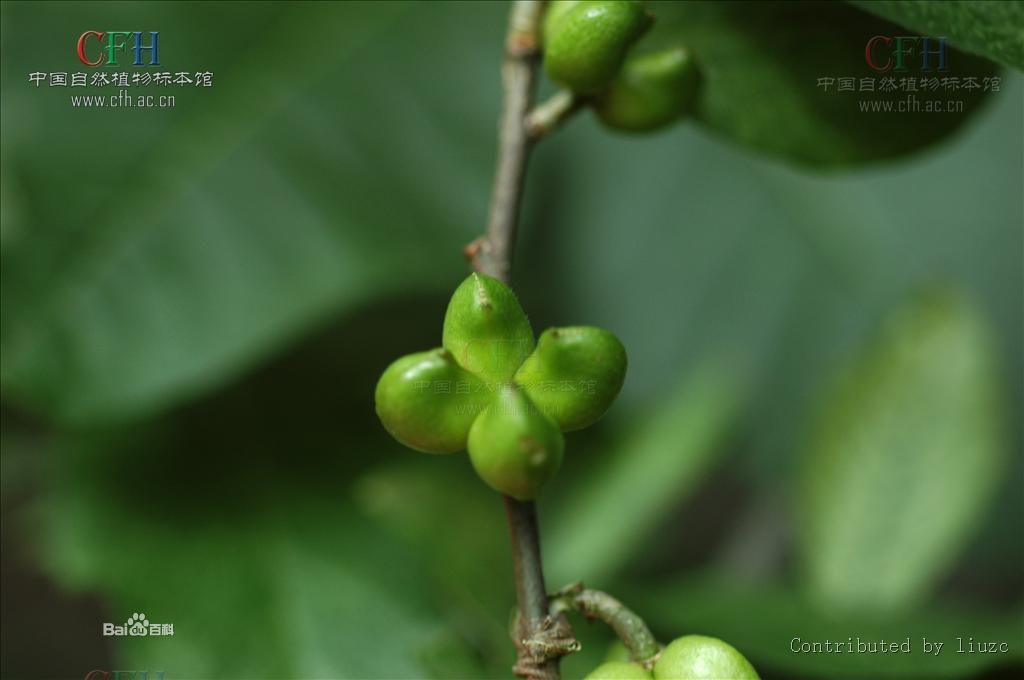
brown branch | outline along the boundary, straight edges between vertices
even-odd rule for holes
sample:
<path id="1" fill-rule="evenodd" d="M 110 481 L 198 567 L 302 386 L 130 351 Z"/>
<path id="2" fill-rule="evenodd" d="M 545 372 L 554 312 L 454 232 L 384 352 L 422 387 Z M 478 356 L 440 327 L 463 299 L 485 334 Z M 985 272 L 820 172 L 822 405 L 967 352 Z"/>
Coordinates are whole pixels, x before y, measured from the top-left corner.
<path id="1" fill-rule="evenodd" d="M 486 233 L 466 247 L 465 254 L 477 271 L 508 282 L 522 196 L 524 175 L 531 146 L 525 120 L 533 102 L 539 46 L 539 30 L 544 4 L 539 0 L 516 0 L 511 8 L 502 69 L 503 94 L 504 98 L 500 124 L 498 156 Z M 564 614 L 552 617 L 549 612 L 540 552 L 539 532 L 534 504 L 505 497 L 519 613 L 513 632 L 518 657 L 513 671 L 520 677 L 535 680 L 560 680 L 558 658 L 579 646 Z"/>

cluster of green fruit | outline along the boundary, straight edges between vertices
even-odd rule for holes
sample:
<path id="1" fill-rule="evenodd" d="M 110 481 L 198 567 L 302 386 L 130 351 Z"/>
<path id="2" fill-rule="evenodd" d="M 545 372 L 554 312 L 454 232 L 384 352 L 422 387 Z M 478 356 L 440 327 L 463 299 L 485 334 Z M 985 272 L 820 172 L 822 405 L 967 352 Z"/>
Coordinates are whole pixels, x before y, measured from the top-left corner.
<path id="1" fill-rule="evenodd" d="M 621 643 L 613 646 L 608 659 L 586 676 L 586 680 L 759 680 L 759 676 L 746 658 L 732 646 L 718 639 L 699 635 L 688 635 L 676 639 L 661 651 L 651 672 L 642 665 L 629 660 L 629 653 Z"/>
<path id="2" fill-rule="evenodd" d="M 585 428 L 603 416 L 622 386 L 627 362 L 624 347 L 614 335 L 597 327 L 581 326 L 547 329 L 536 342 L 529 322 L 512 291 L 497 279 L 473 273 L 457 289 L 450 300 L 444 320 L 441 348 L 402 357 L 386 368 L 376 387 L 376 412 L 389 433 L 408 447 L 431 453 L 450 453 L 468 449 L 472 465 L 483 480 L 495 490 L 521 500 L 533 500 L 561 466 L 564 446 L 562 432 Z"/>
<path id="3" fill-rule="evenodd" d="M 638 0 L 554 0 L 546 11 L 543 24 L 544 62 L 546 72 L 555 81 L 589 102 L 603 122 L 614 129 L 633 131 L 647 131 L 662 127 L 687 114 L 692 107 L 699 83 L 699 72 L 690 52 L 681 46 L 644 53 L 635 53 L 631 48 L 650 27 L 653 21 Z"/>

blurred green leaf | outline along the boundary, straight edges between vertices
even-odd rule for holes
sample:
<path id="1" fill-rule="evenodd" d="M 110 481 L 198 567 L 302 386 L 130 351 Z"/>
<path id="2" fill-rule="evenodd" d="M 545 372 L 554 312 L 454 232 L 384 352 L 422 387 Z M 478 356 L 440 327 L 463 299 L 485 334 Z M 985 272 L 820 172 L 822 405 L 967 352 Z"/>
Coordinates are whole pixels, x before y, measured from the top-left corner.
<path id="1" fill-rule="evenodd" d="M 940 2 L 921 0 L 854 0 L 854 4 L 867 11 L 923 34 L 938 37 L 947 37 L 954 44 L 964 50 L 1006 63 L 1019 69 L 1024 69 L 1024 3 L 987 0 L 947 0 Z"/>
<path id="2" fill-rule="evenodd" d="M 220 384 L 326 319 L 374 296 L 397 290 L 445 288 L 463 274 L 460 250 L 482 223 L 489 185 L 496 97 L 463 98 L 465 90 L 497 92 L 504 8 L 487 4 L 469 10 L 456 4 L 360 3 L 288 3 L 257 7 L 243 32 L 233 30 L 237 16 L 218 3 L 198 6 L 188 16 L 169 6 L 71 5 L 58 16 L 42 5 L 5 6 L 5 24 L 23 27 L 5 34 L 4 82 L 20 82 L 36 69 L 75 70 L 69 36 L 87 26 L 138 20 L 161 28 L 161 57 L 168 71 L 188 67 L 215 72 L 214 87 L 187 89 L 177 109 L 116 112 L 73 110 L 61 88 L 4 90 L 3 107 L 5 149 L 4 196 L 21 186 L 21 227 L 4 233 L 2 256 L 2 383 L 6 396 L 64 421 L 94 421 L 152 412 Z M 414 66 L 444 76 L 423 78 Z M 103 159 L 103 173 L 94 172 L 97 157 Z"/>
<path id="3" fill-rule="evenodd" d="M 799 676 L 838 678 L 942 678 L 973 677 L 991 668 L 1022 662 L 1024 646 L 1020 635 L 1024 612 L 1009 614 L 983 613 L 948 607 L 923 608 L 905 616 L 872 617 L 860 615 L 846 616 L 818 607 L 795 591 L 778 584 L 742 581 L 730 574 L 710 573 L 659 586 L 636 588 L 626 601 L 657 631 L 664 631 L 664 639 L 686 634 L 705 634 L 723 638 L 747 655 L 761 672 L 776 671 L 779 677 Z M 910 654 L 832 653 L 796 653 L 790 650 L 794 637 L 803 642 L 848 642 L 904 641 L 910 637 Z M 958 636 L 966 649 L 969 640 L 1008 643 L 1008 653 L 957 653 Z M 944 644 L 938 655 L 923 652 L 923 638 Z"/>
<path id="4" fill-rule="evenodd" d="M 900 90 L 886 92 L 879 88 L 870 93 L 824 91 L 817 85 L 820 77 L 881 77 L 865 64 L 864 50 L 867 39 L 877 34 L 894 35 L 902 29 L 841 2 L 691 2 L 655 4 L 652 8 L 659 20 L 651 41 L 669 43 L 679 40 L 693 49 L 703 68 L 703 89 L 698 101 L 697 120 L 714 132 L 745 146 L 809 166 L 838 167 L 898 157 L 943 139 L 966 122 L 982 102 L 981 91 L 929 94 L 928 99 L 963 99 L 963 114 L 909 114 L 861 111 L 857 101 L 904 102 L 908 96 Z M 951 50 L 947 75 L 984 77 L 995 73 L 993 65 L 982 59 Z"/>
<path id="5" fill-rule="evenodd" d="M 514 648 L 509 644 L 508 629 L 509 614 L 514 607 L 514 585 L 509 552 L 507 531 L 500 496 L 484 485 L 472 469 L 465 453 L 448 456 L 425 456 L 402 447 L 397 460 L 392 464 L 373 469 L 360 476 L 353 490 L 356 505 L 376 521 L 393 531 L 417 550 L 425 567 L 430 571 L 450 611 L 460 612 L 451 623 L 480 650 L 488 671 L 500 677 L 505 676 L 514 662 Z"/>
<path id="6" fill-rule="evenodd" d="M 504 609 L 510 606 L 512 575 L 509 559 L 507 530 L 500 497 L 482 483 L 470 467 L 467 457 L 461 453 L 443 457 L 425 456 L 405 450 L 394 464 L 373 469 L 360 476 L 353 491 L 357 504 L 369 515 L 391 528 L 434 560 L 438 578 L 463 594 L 470 594 L 481 601 L 491 615 L 500 620 L 503 631 L 507 622 Z M 466 545 L 476 545 L 477 550 L 467 551 Z"/>
<path id="7" fill-rule="evenodd" d="M 647 407 L 655 409 L 649 416 L 639 418 L 632 431 L 613 447 L 605 463 L 567 489 L 568 497 L 545 530 L 545 552 L 549 579 L 555 584 L 579 580 L 596 585 L 606 582 L 634 556 L 658 521 L 671 509 L 677 507 L 699 484 L 719 458 L 724 449 L 719 444 L 723 434 L 732 423 L 743 398 L 742 379 L 719 362 L 709 362 L 684 378 L 673 393 Z"/>
<path id="8" fill-rule="evenodd" d="M 802 525 L 801 546 L 810 593 L 833 606 L 871 611 L 898 610 L 921 599 L 947 570 L 977 526 L 993 495 L 1004 461 L 997 376 L 989 330 L 966 300 L 943 291 L 920 296 L 888 321 L 883 334 L 867 355 L 849 366 L 841 383 L 825 398 L 800 476 L 802 487 L 798 519 Z"/>
<path id="9" fill-rule="evenodd" d="M 111 604 L 108 621 L 120 624 L 135 612 L 145 613 L 149 622 L 174 624 L 174 637 L 118 638 L 118 661 L 128 667 L 161 670 L 176 677 L 261 678 L 398 678 L 433 677 L 433 672 L 480 672 L 435 599 L 431 578 L 418 556 L 336 494 L 276 475 L 260 464 L 261 474 L 224 474 L 233 467 L 205 470 L 193 460 L 178 467 L 145 458 L 148 449 L 164 453 L 150 437 L 153 433 L 88 451 L 79 445 L 59 450 L 64 468 L 40 516 L 47 529 L 45 561 L 62 585 L 103 593 Z M 218 474 L 212 489 L 197 479 L 196 489 L 188 482 L 191 475 Z"/>

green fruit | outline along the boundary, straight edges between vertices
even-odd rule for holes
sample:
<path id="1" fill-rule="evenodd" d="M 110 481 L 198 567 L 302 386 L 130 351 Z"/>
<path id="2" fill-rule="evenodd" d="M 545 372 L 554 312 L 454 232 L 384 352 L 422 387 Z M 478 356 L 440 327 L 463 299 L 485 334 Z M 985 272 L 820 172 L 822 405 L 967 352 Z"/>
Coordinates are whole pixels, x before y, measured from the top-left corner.
<path id="1" fill-rule="evenodd" d="M 654 679 L 659 680 L 759 680 L 759 676 L 749 662 L 735 648 L 716 638 L 694 635 L 677 638 L 663 650 L 654 667 Z"/>
<path id="2" fill-rule="evenodd" d="M 699 82 L 699 71 L 689 51 L 680 47 L 628 57 L 615 79 L 595 104 L 595 109 L 601 120 L 610 127 L 627 131 L 649 131 L 666 125 L 690 112 L 694 104 Z"/>
<path id="3" fill-rule="evenodd" d="M 405 356 L 392 363 L 384 372 L 377 384 L 375 393 L 376 411 L 382 423 L 389 433 L 402 443 L 412 448 L 431 453 L 452 453 L 466 448 L 468 434 L 475 419 L 486 407 L 492 397 L 481 381 L 458 366 L 448 352 L 441 348 Z"/>
<path id="4" fill-rule="evenodd" d="M 564 442 L 559 428 L 543 414 L 520 389 L 511 384 L 503 387 L 492 403 L 476 420 L 469 431 L 468 448 L 471 461 L 478 474 L 489 486 L 502 493 L 520 500 L 531 500 L 537 497 L 542 486 L 555 475 L 562 461 Z"/>
<path id="5" fill-rule="evenodd" d="M 546 44 L 548 37 L 553 33 L 554 27 L 567 12 L 578 5 L 582 4 L 589 0 L 554 0 L 548 4 L 544 12 L 542 26 L 542 39 Z"/>
<path id="6" fill-rule="evenodd" d="M 508 381 L 534 348 L 534 336 L 528 320 L 511 289 L 497 279 L 473 273 L 455 291 L 449 303 L 444 321 L 442 344 L 454 357 L 460 366 L 486 381 L 500 383 Z"/>
<path id="7" fill-rule="evenodd" d="M 621 639 L 617 639 L 609 646 L 604 659 L 605 662 L 614 661 L 629 662 L 632 658 L 631 654 L 629 650 Z"/>
<path id="8" fill-rule="evenodd" d="M 602 664 L 589 673 L 583 680 L 651 680 L 652 676 L 646 669 L 639 665 L 632 663 L 617 661 L 610 661 Z"/>
<path id="9" fill-rule="evenodd" d="M 627 364 L 626 353 L 621 343 L 612 333 L 596 327 L 579 326 L 549 329 L 540 336 L 535 353 L 527 358 L 515 376 L 516 383 L 521 385 L 533 402 L 564 431 L 572 431 L 584 428 L 598 420 L 607 410 L 621 389 L 625 376 Z"/>
<path id="10" fill-rule="evenodd" d="M 449 303 L 443 326 L 443 348 L 402 357 L 387 368 L 378 383 L 375 394 L 377 414 L 389 433 L 402 443 L 425 452 L 445 453 L 468 449 L 472 465 L 483 480 L 497 491 L 520 500 L 533 500 L 561 466 L 564 447 L 562 431 L 585 427 L 603 414 L 622 386 L 627 360 L 621 344 L 611 333 L 592 327 L 549 328 L 536 346 L 531 327 L 513 292 L 502 281 L 473 273 L 457 288 Z"/>
<path id="11" fill-rule="evenodd" d="M 640 2 L 632 0 L 603 0 L 580 2 L 558 12 L 547 26 L 544 62 L 546 71 L 552 79 L 578 94 L 593 95 L 599 94 L 615 76 L 629 47 L 641 36 L 651 23 L 650 17 L 645 13 Z"/>

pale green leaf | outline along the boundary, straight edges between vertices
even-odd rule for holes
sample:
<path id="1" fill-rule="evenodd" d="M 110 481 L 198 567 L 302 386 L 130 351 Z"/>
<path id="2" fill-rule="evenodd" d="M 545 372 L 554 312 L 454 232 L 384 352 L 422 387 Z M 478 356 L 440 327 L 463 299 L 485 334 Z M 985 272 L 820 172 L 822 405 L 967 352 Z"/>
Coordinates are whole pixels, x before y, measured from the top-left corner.
<path id="1" fill-rule="evenodd" d="M 891 318 L 871 351 L 848 367 L 844 379 L 824 399 L 802 470 L 799 515 L 802 526 L 800 545 L 811 594 L 837 607 L 875 611 L 899 610 L 920 600 L 945 573 L 987 510 L 1005 461 L 999 418 L 1001 405 L 989 328 L 965 299 L 945 292 L 922 295 Z"/>

